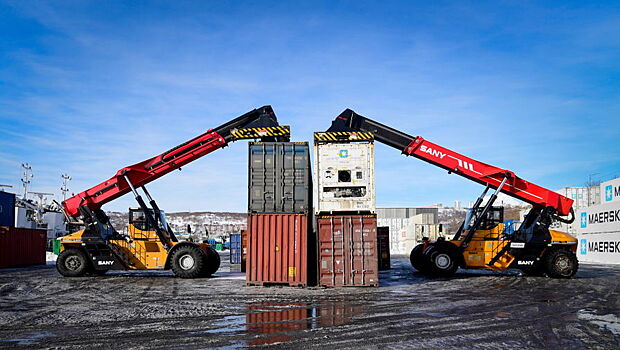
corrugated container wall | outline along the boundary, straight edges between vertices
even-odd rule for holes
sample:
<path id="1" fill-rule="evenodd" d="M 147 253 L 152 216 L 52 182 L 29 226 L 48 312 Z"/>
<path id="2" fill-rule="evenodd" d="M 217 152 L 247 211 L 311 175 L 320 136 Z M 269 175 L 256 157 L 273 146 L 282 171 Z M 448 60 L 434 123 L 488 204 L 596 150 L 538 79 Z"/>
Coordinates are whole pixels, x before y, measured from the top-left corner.
<path id="1" fill-rule="evenodd" d="M 248 217 L 248 259 L 246 275 L 246 281 L 248 285 L 258 285 L 281 284 L 292 286 L 307 286 L 316 284 L 316 244 L 307 215 L 301 214 L 253 214 Z"/>
<path id="2" fill-rule="evenodd" d="M 601 183 L 599 192 L 601 197 L 600 202 L 605 203 L 616 201 L 620 201 L 620 177 L 612 180 Z"/>
<path id="3" fill-rule="evenodd" d="M 328 287 L 341 286 L 378 286 L 379 282 L 378 265 L 377 228 L 376 215 L 331 215 L 317 217 L 317 228 L 319 244 L 319 285 Z"/>
<path id="4" fill-rule="evenodd" d="M 36 265 L 42 265 L 46 263 L 46 230 L 27 229 L 10 227 L 0 227 L 0 268 Z"/>
<path id="5" fill-rule="evenodd" d="M 230 237 L 230 263 L 233 264 L 241 264 L 242 258 L 241 234 L 231 234 Z"/>
<path id="6" fill-rule="evenodd" d="M 0 191 L 0 226 L 14 227 L 15 223 L 15 194 L 6 192 Z"/>
<path id="7" fill-rule="evenodd" d="M 317 191 L 317 201 L 315 209 L 315 213 L 336 213 L 340 212 L 359 213 L 375 213 L 376 209 L 374 162 L 374 142 L 354 142 L 352 143 L 315 143 L 314 148 L 315 175 Z"/>
<path id="8" fill-rule="evenodd" d="M 305 213 L 310 212 L 312 187 L 309 147 L 307 142 L 256 142 L 249 144 L 249 196 L 248 201 L 249 213 Z"/>

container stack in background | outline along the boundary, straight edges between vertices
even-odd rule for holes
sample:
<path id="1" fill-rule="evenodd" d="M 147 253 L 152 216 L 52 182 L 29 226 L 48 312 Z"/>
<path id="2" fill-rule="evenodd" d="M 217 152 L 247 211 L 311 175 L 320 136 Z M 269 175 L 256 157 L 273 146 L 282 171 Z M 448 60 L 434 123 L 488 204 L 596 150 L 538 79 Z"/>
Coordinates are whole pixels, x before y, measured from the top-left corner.
<path id="1" fill-rule="evenodd" d="M 573 225 L 577 227 L 577 235 L 578 243 L 577 256 L 580 261 L 593 263 L 612 264 L 620 264 L 620 221 L 616 218 L 620 217 L 620 177 L 600 184 L 600 191 L 601 193 L 600 204 L 593 205 L 575 210 L 576 219 Z"/>
<path id="2" fill-rule="evenodd" d="M 315 186 L 317 190 L 315 208 L 317 233 L 319 245 L 319 284 L 326 287 L 345 286 L 379 286 L 377 228 L 374 165 L 374 140 L 371 133 L 327 132 L 314 133 Z"/>
<path id="3" fill-rule="evenodd" d="M 11 193 L 0 191 L 0 268 L 36 265 L 44 265 L 46 262 L 46 252 L 47 234 L 46 230 L 15 227 L 15 195 Z"/>
<path id="4" fill-rule="evenodd" d="M 240 233 L 238 234 L 230 234 L 229 240 L 230 246 L 230 272 L 241 272 L 242 268 L 242 234 Z"/>
<path id="5" fill-rule="evenodd" d="M 312 228 L 312 180 L 311 176 L 309 147 L 307 142 L 256 142 L 249 145 L 249 186 L 247 238 L 248 243 L 246 267 L 246 284 L 251 285 L 264 285 L 279 284 L 293 286 L 316 285 L 316 240 Z"/>

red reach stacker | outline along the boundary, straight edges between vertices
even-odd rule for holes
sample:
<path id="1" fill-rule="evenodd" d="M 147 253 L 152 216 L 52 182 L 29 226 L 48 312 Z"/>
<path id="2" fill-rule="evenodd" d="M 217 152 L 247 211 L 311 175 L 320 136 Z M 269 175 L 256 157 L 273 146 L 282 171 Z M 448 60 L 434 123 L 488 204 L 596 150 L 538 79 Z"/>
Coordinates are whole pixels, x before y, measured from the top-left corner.
<path id="1" fill-rule="evenodd" d="M 289 141 L 290 129 L 286 126 L 280 126 L 271 107 L 265 106 L 251 111 L 216 128 L 210 130 L 161 154 L 136 164 L 121 169 L 109 179 L 66 200 L 62 204 L 69 221 L 76 221 L 83 228 L 61 239 L 61 252 L 57 259 L 57 269 L 63 276 L 72 277 L 102 274 L 111 269 L 171 269 L 178 277 L 191 278 L 211 275 L 219 269 L 220 261 L 218 253 L 208 243 L 179 242 L 171 228 L 167 223 L 165 215 L 150 195 L 145 185 L 234 141 L 244 139 L 257 139 L 263 141 Z M 135 197 L 139 207 L 129 211 L 128 235 L 121 234 L 113 226 L 101 206 L 131 192 Z M 138 192 L 140 188 L 148 200 L 149 206 Z"/>
<path id="2" fill-rule="evenodd" d="M 571 278 L 579 268 L 576 256 L 577 239 L 565 233 L 550 229 L 554 222 L 572 223 L 575 218 L 571 199 L 520 178 L 511 171 L 483 163 L 426 140 L 420 136 L 414 137 L 360 115 L 348 108 L 336 118 L 327 132 L 343 132 L 344 137 L 356 137 L 351 132 L 372 133 L 376 140 L 397 149 L 407 156 L 412 156 L 481 184 L 486 188 L 467 213 L 466 218 L 452 239 L 440 238 L 434 241 L 425 239 L 411 251 L 410 258 L 413 267 L 425 274 L 433 276 L 448 276 L 454 274 L 458 267 L 479 269 L 502 270 L 515 267 L 530 275 L 546 275 L 557 278 Z M 505 229 L 503 222 L 503 207 L 492 206 L 501 192 L 532 205 L 521 226 L 513 231 Z M 495 190 L 485 202 L 485 197 L 490 190 Z"/>

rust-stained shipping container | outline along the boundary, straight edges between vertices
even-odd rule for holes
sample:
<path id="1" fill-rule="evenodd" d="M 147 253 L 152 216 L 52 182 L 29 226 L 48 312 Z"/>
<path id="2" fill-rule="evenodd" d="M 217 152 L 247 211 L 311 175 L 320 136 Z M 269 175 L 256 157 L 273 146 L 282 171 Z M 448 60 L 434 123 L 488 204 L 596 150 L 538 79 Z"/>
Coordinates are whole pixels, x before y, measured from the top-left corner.
<path id="1" fill-rule="evenodd" d="M 317 221 L 317 229 L 319 245 L 319 285 L 332 287 L 339 286 L 379 286 L 377 238 L 377 222 L 376 215 L 330 215 L 328 216 L 318 216 Z"/>
<path id="2" fill-rule="evenodd" d="M 307 286 L 316 284 L 316 241 L 309 226 L 310 222 L 307 214 L 250 214 L 248 218 L 248 251 L 246 271 L 246 281 L 248 285 L 258 285 L 281 284 L 292 286 Z"/>
<path id="3" fill-rule="evenodd" d="M 2 226 L 0 229 L 0 268 L 36 265 L 44 265 L 46 262 L 46 240 L 47 242 L 46 230 L 42 230 L 21 228 L 8 227 Z"/>
<path id="4" fill-rule="evenodd" d="M 388 226 L 383 226 L 381 227 L 377 227 L 378 254 L 378 266 L 380 271 L 384 270 L 388 270 L 391 268 L 390 259 L 390 252 L 389 247 L 390 249 L 389 239 L 390 235 Z"/>

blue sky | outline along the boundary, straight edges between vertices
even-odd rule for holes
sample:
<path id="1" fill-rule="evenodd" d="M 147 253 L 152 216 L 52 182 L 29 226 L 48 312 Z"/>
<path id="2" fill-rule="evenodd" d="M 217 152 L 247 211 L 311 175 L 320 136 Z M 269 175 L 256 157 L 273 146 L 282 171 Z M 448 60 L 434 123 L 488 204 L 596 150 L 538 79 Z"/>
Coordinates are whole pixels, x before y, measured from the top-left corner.
<path id="1" fill-rule="evenodd" d="M 284 2 L 276 1 L 235 2 L 231 1 L 72 1 L 52 2 L 0 1 L 0 184 L 13 184 L 19 192 L 20 163 L 29 162 L 33 168 L 32 190 L 59 193 L 61 171 L 73 176 L 70 188 L 77 193 L 110 177 L 121 167 L 141 161 L 254 108 L 271 103 L 282 124 L 291 124 L 295 141 L 311 140 L 312 131 L 325 130 L 336 115 L 346 108 L 490 164 L 513 170 L 522 177 L 550 189 L 583 185 L 590 177 L 604 181 L 620 173 L 620 2 L 453 1 L 367 1 Z M 149 188 L 166 211 L 245 211 L 247 200 L 247 144 L 240 142 L 197 161 L 153 183 Z M 473 200 L 483 188 L 478 185 L 414 159 L 407 159 L 389 147 L 377 144 L 377 201 L 380 206 L 422 205 Z M 128 195 L 104 207 L 110 210 L 124 210 L 134 202 Z"/>

